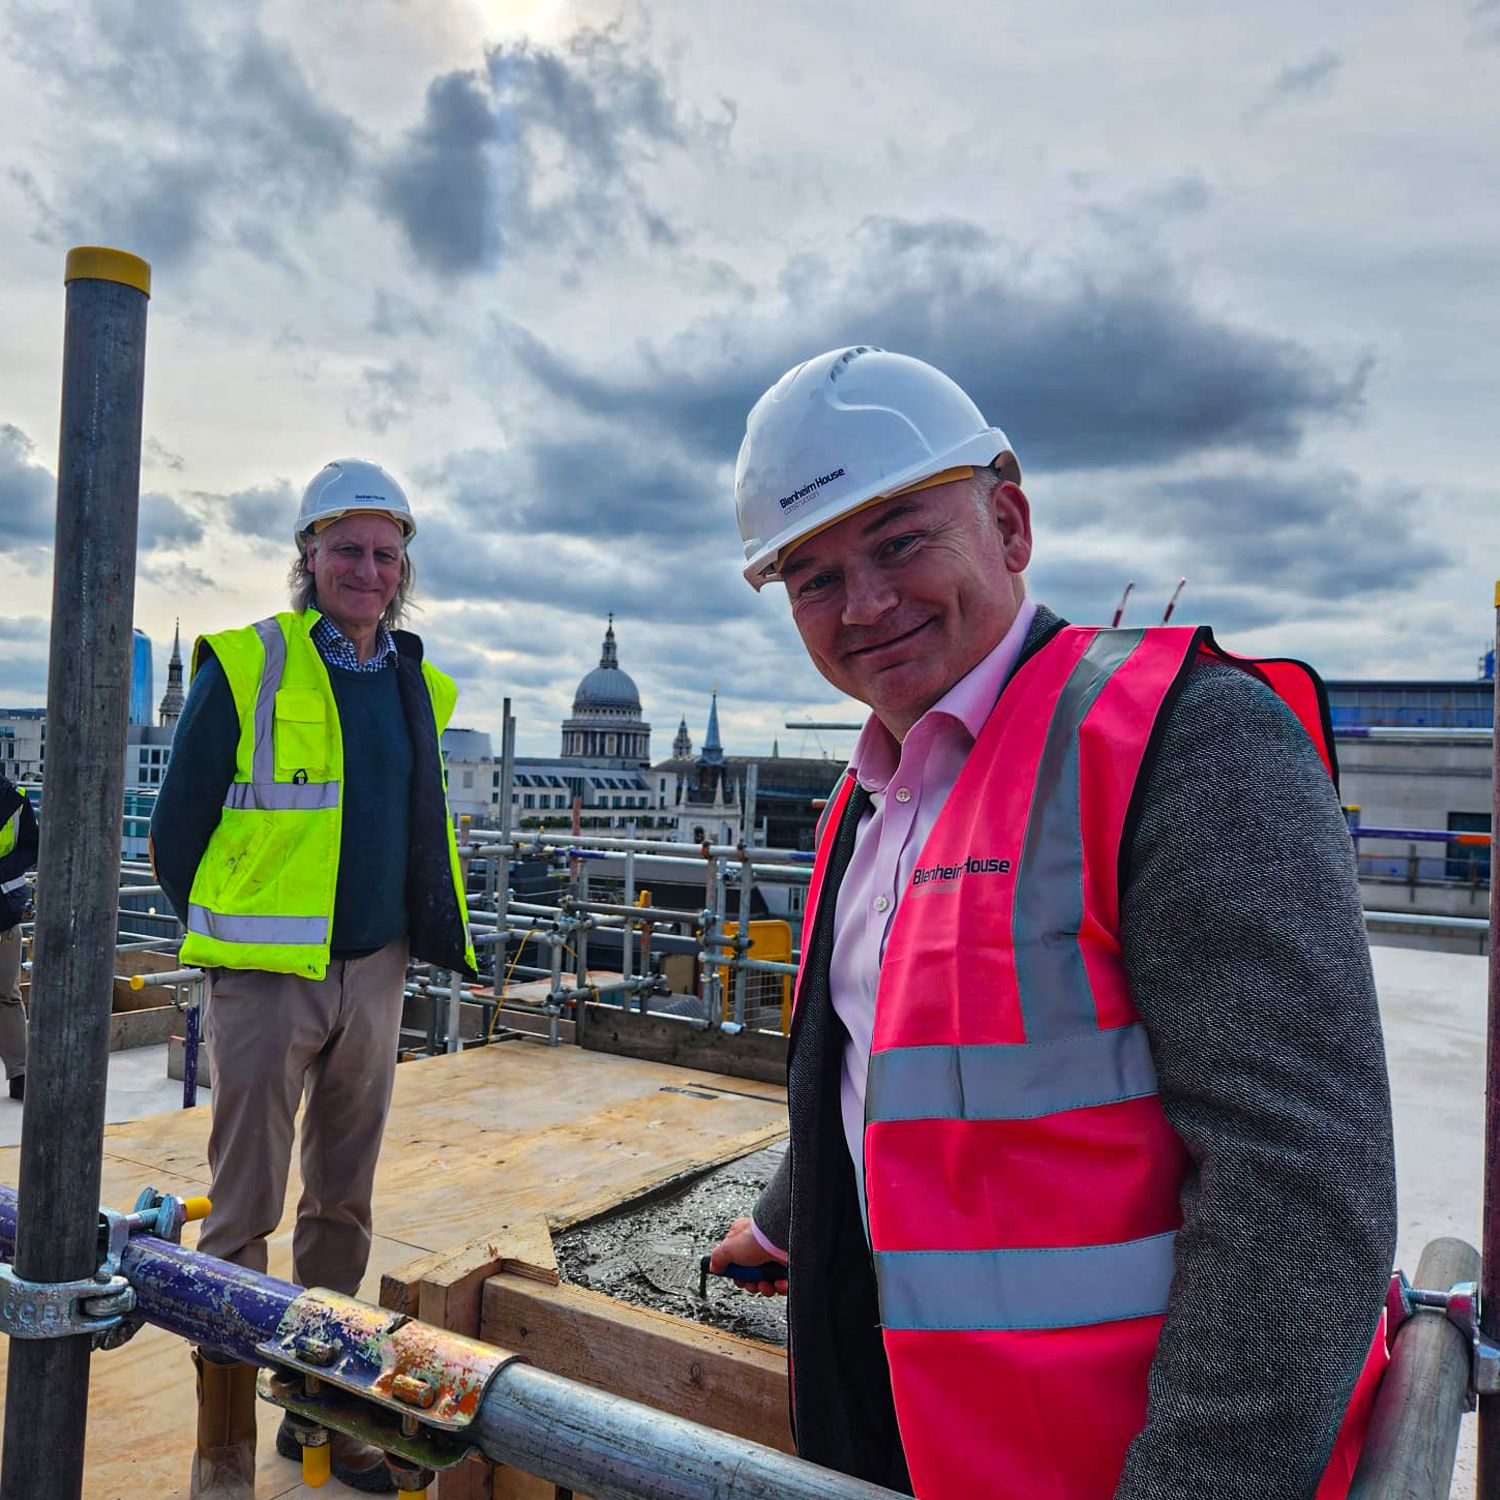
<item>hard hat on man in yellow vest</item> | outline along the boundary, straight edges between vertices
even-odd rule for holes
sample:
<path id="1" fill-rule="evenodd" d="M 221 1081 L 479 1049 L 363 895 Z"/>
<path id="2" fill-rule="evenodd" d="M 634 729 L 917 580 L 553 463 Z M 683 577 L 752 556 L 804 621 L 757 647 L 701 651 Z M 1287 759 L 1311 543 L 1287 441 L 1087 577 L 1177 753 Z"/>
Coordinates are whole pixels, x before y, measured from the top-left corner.
<path id="1" fill-rule="evenodd" d="M 328 463 L 311 481 L 304 492 L 294 530 L 294 540 L 300 545 L 306 535 L 347 514 L 361 512 L 385 513 L 401 527 L 407 541 L 415 534 L 416 527 L 406 493 L 397 480 L 378 464 L 360 459 L 344 459 Z"/>

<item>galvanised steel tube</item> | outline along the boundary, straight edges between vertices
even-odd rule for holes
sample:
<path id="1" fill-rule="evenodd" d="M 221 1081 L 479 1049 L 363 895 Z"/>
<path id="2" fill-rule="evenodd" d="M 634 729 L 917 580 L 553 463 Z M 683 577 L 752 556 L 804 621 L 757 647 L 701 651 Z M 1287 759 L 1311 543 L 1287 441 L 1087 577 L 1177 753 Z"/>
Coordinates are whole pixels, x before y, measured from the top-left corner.
<path id="1" fill-rule="evenodd" d="M 149 266 L 120 251 L 84 247 L 69 252 L 64 280 L 67 287 L 48 692 L 48 772 L 39 856 L 38 907 L 33 933 L 27 1104 L 21 1141 L 17 1276 L 41 1283 L 87 1279 L 97 1270 L 96 1246 L 122 820 L 135 572 Z M 81 1493 L 91 1342 L 85 1337 L 11 1341 L 0 1492 L 4 1500 L 71 1500 Z"/>
<path id="2" fill-rule="evenodd" d="M 1400 912 L 1365 910 L 1364 915 L 1367 926 L 1403 926 L 1488 932 L 1491 923 L 1486 918 L 1470 918 Z"/>
<path id="3" fill-rule="evenodd" d="M 592 851 L 613 853 L 631 850 L 649 855 L 668 853 L 693 859 L 722 858 L 737 860 L 748 853 L 750 860 L 782 864 L 813 864 L 815 852 L 759 847 L 744 848 L 734 844 L 703 844 L 680 841 L 584 833 L 551 836 L 539 833 L 517 839 L 514 834 L 510 843 L 473 844 L 470 853 L 481 856 L 499 852 L 516 853 L 531 849 L 546 849 L 568 854 L 585 854 Z"/>
<path id="4" fill-rule="evenodd" d="M 773 1450 L 572 1382 L 526 1364 L 510 1363 L 498 1373 L 483 1398 L 471 1434 L 488 1457 L 599 1500 L 894 1500 L 895 1493 Z"/>

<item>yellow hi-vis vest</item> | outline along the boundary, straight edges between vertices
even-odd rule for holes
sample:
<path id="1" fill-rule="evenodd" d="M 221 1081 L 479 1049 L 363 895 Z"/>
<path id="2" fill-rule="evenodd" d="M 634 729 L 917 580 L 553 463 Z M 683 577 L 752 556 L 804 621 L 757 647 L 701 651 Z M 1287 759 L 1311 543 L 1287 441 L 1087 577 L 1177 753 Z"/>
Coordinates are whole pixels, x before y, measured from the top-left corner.
<path id="1" fill-rule="evenodd" d="M 20 814 L 19 805 L 12 814 L 0 828 L 0 859 L 10 853 L 15 846 L 17 839 Z"/>
<path id="2" fill-rule="evenodd" d="M 284 612 L 247 627 L 200 638 L 194 649 L 194 671 L 206 646 L 218 658 L 232 691 L 240 722 L 234 779 L 228 787 L 220 821 L 197 868 L 189 896 L 188 931 L 180 952 L 183 964 L 262 970 L 322 979 L 328 968 L 341 842 L 344 763 L 341 727 L 328 669 L 309 633 L 320 612 L 310 609 L 302 613 Z M 439 740 L 456 704 L 457 689 L 452 679 L 424 661 L 421 666 Z M 452 818 L 445 815 L 450 870 L 470 970 L 474 959 Z"/>
<path id="3" fill-rule="evenodd" d="M 21 812 L 26 800 L 26 793 L 23 788 L 15 787 L 16 791 L 21 800 L 12 814 L 0 827 L 0 860 L 10 854 L 17 844 Z M 26 885 L 27 879 L 24 872 L 9 881 L 0 880 L 0 894 L 7 894 Z"/>

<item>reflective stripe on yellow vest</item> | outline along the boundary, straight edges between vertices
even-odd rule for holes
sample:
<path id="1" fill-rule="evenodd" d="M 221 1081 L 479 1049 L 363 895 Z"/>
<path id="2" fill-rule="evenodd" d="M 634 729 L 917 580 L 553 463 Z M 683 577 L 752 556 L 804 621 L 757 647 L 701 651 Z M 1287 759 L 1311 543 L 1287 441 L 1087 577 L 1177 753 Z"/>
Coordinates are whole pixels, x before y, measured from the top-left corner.
<path id="1" fill-rule="evenodd" d="M 180 954 L 185 964 L 263 970 L 322 978 L 328 967 L 341 838 L 344 765 L 341 727 L 328 671 L 309 633 L 318 611 L 283 613 L 244 628 L 200 639 L 194 650 L 194 670 L 209 647 L 223 667 L 241 721 L 234 779 L 228 787 L 219 823 L 198 866 L 189 898 L 188 931 Z M 457 696 L 450 678 L 422 664 L 440 736 Z M 450 818 L 451 863 L 460 912 L 465 911 Z"/>

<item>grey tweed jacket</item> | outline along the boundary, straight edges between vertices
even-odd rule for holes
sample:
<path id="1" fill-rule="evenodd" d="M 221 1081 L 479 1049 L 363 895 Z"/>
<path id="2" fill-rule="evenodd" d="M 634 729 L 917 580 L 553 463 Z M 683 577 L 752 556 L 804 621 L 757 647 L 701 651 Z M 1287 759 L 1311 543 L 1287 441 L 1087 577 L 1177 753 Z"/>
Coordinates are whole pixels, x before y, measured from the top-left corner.
<path id="1" fill-rule="evenodd" d="M 1335 791 L 1299 723 L 1267 687 L 1233 667 L 1202 659 L 1191 668 L 1166 721 L 1128 856 L 1121 906 L 1123 954 L 1134 999 L 1150 1036 L 1163 1108 L 1191 1154 L 1169 1306 L 1149 1380 L 1148 1420 L 1129 1451 L 1115 1500 L 1311 1500 L 1375 1327 L 1393 1257 L 1396 1229 L 1393 1147 L 1385 1056 L 1350 844 Z M 794 1028 L 788 1075 L 791 1151 L 755 1209 L 756 1222 L 791 1253 L 789 1319 L 798 1451 L 811 1460 L 910 1493 L 890 1396 L 873 1275 L 839 1114 L 838 1079 L 845 1034 L 827 995 L 833 899 L 853 849 L 857 812 L 845 818 L 832 856 Z M 1024 647 L 1029 654 L 1062 622 L 1041 608 Z"/>

